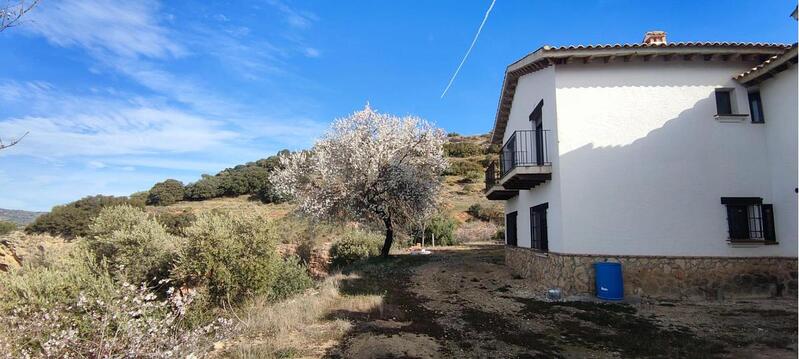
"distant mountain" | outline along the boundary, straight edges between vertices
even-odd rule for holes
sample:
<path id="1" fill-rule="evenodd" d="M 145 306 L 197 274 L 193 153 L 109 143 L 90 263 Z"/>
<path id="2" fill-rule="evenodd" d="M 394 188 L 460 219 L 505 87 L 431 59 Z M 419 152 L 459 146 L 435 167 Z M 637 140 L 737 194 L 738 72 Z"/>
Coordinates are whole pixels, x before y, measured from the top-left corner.
<path id="1" fill-rule="evenodd" d="M 0 208 L 0 220 L 4 220 L 13 222 L 19 225 L 26 225 L 32 222 L 39 216 L 48 212 L 36 212 L 20 210 L 16 210 L 4 209 Z"/>

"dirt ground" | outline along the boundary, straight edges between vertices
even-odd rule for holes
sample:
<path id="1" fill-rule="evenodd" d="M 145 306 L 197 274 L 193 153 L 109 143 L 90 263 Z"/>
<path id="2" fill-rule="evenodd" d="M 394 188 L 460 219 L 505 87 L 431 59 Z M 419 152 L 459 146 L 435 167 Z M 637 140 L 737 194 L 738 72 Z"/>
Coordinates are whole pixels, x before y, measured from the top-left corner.
<path id="1" fill-rule="evenodd" d="M 343 283 L 342 292 L 349 294 L 378 294 L 384 297 L 383 306 L 369 313 L 351 312 L 332 313 L 329 317 L 347 319 L 355 323 L 342 342 L 328 351 L 328 358 L 624 358 L 632 357 L 681 358 L 797 358 L 797 307 L 795 299 L 766 299 L 712 302 L 660 302 L 631 305 L 581 302 L 547 302 L 523 279 L 513 277 L 503 262 L 503 248 L 494 244 L 438 250 L 428 256 L 400 255 L 386 261 L 375 261 L 351 269 L 356 278 Z"/>

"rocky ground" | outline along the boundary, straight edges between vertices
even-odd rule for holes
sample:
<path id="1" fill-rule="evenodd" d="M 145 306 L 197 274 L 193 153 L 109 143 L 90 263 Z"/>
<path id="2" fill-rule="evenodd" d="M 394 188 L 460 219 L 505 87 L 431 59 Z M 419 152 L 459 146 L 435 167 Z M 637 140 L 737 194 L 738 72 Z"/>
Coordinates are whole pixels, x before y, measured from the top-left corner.
<path id="1" fill-rule="evenodd" d="M 744 357 L 797 358 L 797 308 L 795 299 L 766 299 L 713 302 L 657 302 L 632 305 L 579 302 L 546 302 L 524 279 L 514 278 L 504 265 L 502 246 L 485 245 L 438 250 L 429 256 L 398 256 L 388 261 L 375 261 L 355 268 L 340 290 L 349 295 L 377 294 L 383 296 L 383 306 L 368 312 L 333 312 L 328 319 L 346 319 L 355 323 L 339 344 L 328 350 L 326 356 L 332 358 L 553 358 L 607 358 L 652 357 L 739 358 Z"/>

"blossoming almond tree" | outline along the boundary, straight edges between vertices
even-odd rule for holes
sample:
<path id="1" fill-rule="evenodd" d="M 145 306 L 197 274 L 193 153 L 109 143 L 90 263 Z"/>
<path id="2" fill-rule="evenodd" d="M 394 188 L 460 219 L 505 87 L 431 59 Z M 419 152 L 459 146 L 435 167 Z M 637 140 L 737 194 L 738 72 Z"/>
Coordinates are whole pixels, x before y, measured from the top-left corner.
<path id="1" fill-rule="evenodd" d="M 300 211 L 313 217 L 337 220 L 354 220 L 362 222 L 379 221 L 385 225 L 386 235 L 381 255 L 387 257 L 393 242 L 395 228 L 407 225 L 434 206 L 441 186 L 441 174 L 447 166 L 442 147 L 446 140 L 444 131 L 417 117 L 410 116 L 402 118 L 374 111 L 367 105 L 364 109 L 344 118 L 334 121 L 330 130 L 308 151 L 294 153 L 281 158 L 281 168 L 274 172 L 270 179 L 278 192 L 295 200 Z"/>

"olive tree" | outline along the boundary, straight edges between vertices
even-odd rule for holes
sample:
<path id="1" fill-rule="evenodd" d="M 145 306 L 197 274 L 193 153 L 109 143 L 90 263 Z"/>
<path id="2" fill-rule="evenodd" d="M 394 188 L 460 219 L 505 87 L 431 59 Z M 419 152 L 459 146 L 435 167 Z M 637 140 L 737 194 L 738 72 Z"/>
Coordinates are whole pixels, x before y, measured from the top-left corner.
<path id="1" fill-rule="evenodd" d="M 447 166 L 442 147 L 446 140 L 444 131 L 417 117 L 398 117 L 373 111 L 368 105 L 362 110 L 354 113 L 348 117 L 336 120 L 326 134 L 310 150 L 281 156 L 281 166 L 271 175 L 270 179 L 277 192 L 296 201 L 300 211 L 313 217 L 345 221 L 353 220 L 363 222 L 380 221 L 385 227 L 385 239 L 381 252 L 381 256 L 387 257 L 392 245 L 395 229 L 412 224 L 416 218 L 434 206 L 441 186 L 441 174 Z"/>

